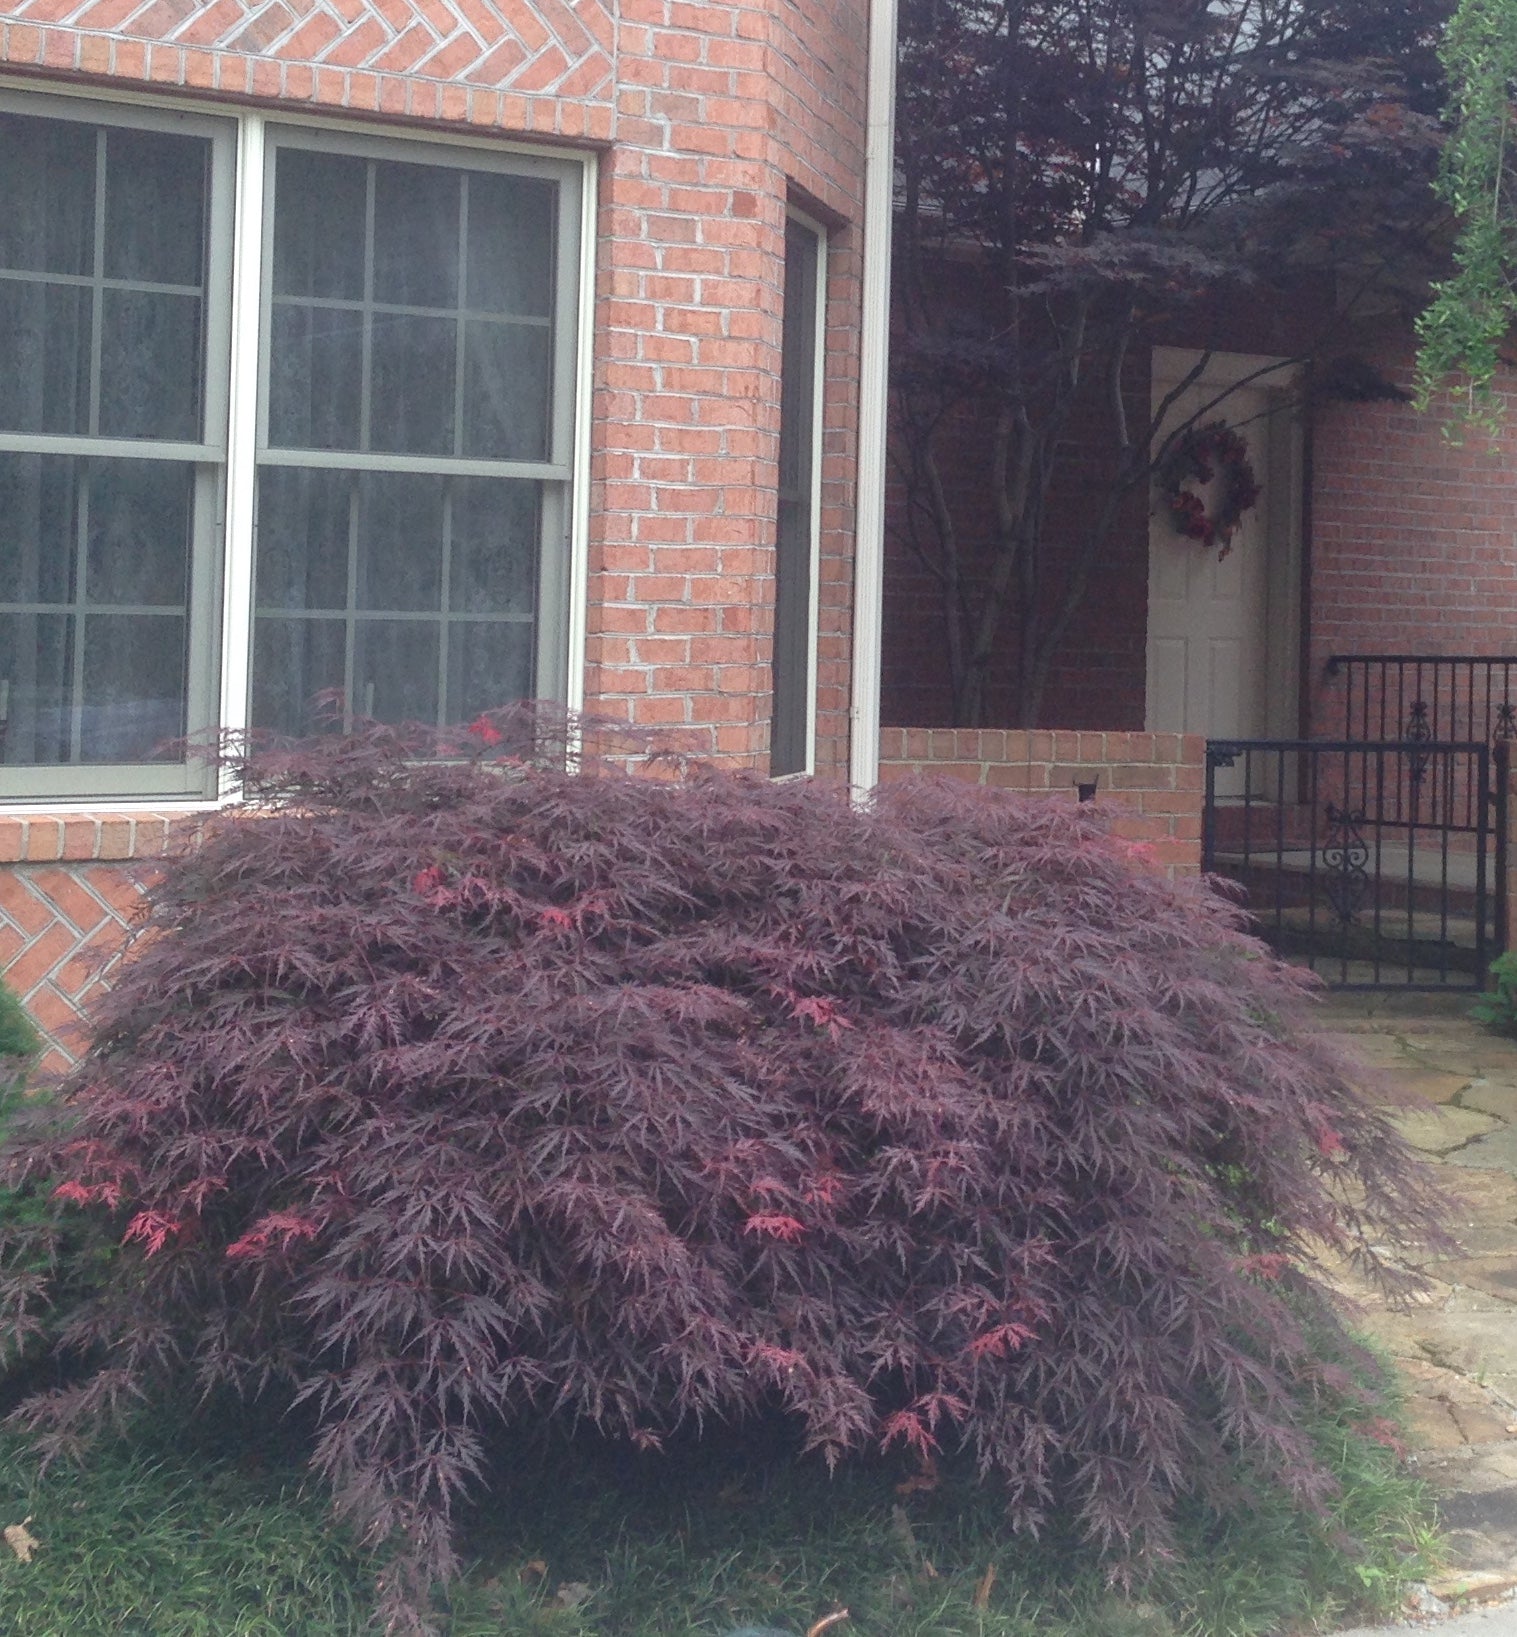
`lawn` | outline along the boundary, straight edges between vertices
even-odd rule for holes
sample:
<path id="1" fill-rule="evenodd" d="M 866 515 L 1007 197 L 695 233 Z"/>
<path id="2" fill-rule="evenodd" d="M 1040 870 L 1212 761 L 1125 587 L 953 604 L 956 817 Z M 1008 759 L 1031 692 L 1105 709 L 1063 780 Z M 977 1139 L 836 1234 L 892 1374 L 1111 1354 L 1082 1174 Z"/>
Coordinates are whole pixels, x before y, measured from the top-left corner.
<path id="1" fill-rule="evenodd" d="M 662 1456 L 546 1436 L 500 1465 L 493 1492 L 464 1531 L 472 1565 L 440 1623 L 446 1637 L 657 1637 L 686 1632 L 711 1637 L 751 1624 L 800 1632 L 839 1608 L 851 1611 L 836 1632 L 901 1637 L 1247 1637 L 1393 1611 L 1407 1581 L 1422 1574 L 1427 1536 L 1425 1500 L 1390 1451 L 1341 1411 L 1320 1416 L 1315 1434 L 1343 1489 L 1321 1518 L 1310 1518 L 1267 1487 L 1223 1519 L 1193 1509 L 1183 1522 L 1186 1557 L 1125 1594 L 1109 1586 L 1090 1553 L 1054 1531 L 1037 1541 L 1010 1535 L 995 1495 L 947 1465 L 933 1488 L 896 1489 L 908 1475 L 900 1463 L 864 1465 L 829 1478 L 817 1463 L 798 1462 L 767 1435 L 678 1445 Z M 55 1464 L 43 1478 L 14 1441 L 0 1448 L 0 1525 L 26 1524 L 39 1546 L 28 1563 L 0 1546 L 0 1628 L 42 1637 L 351 1637 L 368 1630 L 375 1562 L 332 1523 L 320 1488 L 303 1484 L 286 1446 L 224 1433 L 217 1442 L 151 1439 L 96 1455 L 84 1470 Z"/>

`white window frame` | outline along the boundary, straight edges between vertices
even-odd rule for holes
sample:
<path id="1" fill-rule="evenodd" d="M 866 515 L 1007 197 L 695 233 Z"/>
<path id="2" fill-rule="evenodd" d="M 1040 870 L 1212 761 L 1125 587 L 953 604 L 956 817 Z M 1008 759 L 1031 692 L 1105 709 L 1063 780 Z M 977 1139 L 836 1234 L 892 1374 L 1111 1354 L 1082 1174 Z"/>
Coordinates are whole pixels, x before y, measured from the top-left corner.
<path id="1" fill-rule="evenodd" d="M 787 207 L 786 222 L 798 225 L 814 235 L 816 243 L 815 298 L 811 411 L 808 540 L 809 563 L 805 673 L 802 683 L 806 705 L 805 741 L 802 766 L 771 775 L 778 779 L 813 777 L 816 768 L 820 579 L 823 471 L 826 412 L 825 393 L 828 316 L 829 232 L 823 223 L 796 207 Z M 778 638 L 778 603 L 776 599 L 776 643 Z"/>
<path id="2" fill-rule="evenodd" d="M 188 685 L 211 696 L 203 717 L 220 712 L 212 726 L 234 735 L 248 730 L 252 655 L 256 492 L 264 379 L 265 247 L 272 150 L 282 138 L 425 163 L 492 168 L 549 176 L 561 183 L 559 264 L 555 311 L 557 346 L 552 461 L 538 464 L 561 496 L 562 549 L 556 582 L 539 601 L 539 696 L 559 699 L 572 711 L 582 709 L 588 623 L 590 451 L 598 166 L 596 154 L 410 127 L 392 134 L 360 120 L 312 118 L 310 111 L 228 111 L 146 93 L 101 93 L 97 88 L 0 80 L 0 108 L 154 129 L 215 130 L 230 155 L 212 192 L 207 276 L 221 305 L 212 328 L 211 294 L 207 301 L 206 430 L 225 436 L 205 445 L 222 463 L 212 569 L 196 577 L 193 615 L 217 652 Z M 133 766 L 18 766 L 0 770 L 0 811 L 19 814 L 121 809 L 194 810 L 239 800 L 242 792 L 228 775 L 215 783 L 190 764 L 148 765 L 153 781 L 137 779 Z M 19 439 L 0 433 L 0 450 L 14 448 Z M 49 441 L 22 435 L 19 442 L 29 449 Z M 26 790 L 47 779 L 47 794 Z"/>

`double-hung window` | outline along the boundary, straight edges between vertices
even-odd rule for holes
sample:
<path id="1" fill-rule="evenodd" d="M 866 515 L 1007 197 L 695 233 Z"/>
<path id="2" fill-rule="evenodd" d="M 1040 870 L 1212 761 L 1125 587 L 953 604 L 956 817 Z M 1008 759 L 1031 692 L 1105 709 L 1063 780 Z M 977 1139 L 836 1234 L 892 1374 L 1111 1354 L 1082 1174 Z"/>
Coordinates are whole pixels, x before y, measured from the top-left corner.
<path id="1" fill-rule="evenodd" d="M 203 796 L 206 778 L 182 742 L 230 726 L 302 731 L 346 714 L 445 725 L 522 698 L 565 695 L 582 168 L 576 161 L 265 124 L 0 93 L 0 524 L 0 798 Z M 233 268 L 258 268 L 256 291 L 233 294 Z M 251 491 L 251 506 L 226 506 L 235 490 Z"/>

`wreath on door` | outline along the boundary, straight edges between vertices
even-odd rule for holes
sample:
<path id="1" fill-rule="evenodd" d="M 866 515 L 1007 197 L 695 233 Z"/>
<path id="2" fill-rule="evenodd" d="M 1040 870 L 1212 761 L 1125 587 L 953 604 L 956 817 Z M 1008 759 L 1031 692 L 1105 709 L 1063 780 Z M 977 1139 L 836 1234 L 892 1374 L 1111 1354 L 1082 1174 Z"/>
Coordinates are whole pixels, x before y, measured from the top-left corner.
<path id="1" fill-rule="evenodd" d="M 1199 542 L 1206 549 L 1218 547 L 1219 559 L 1226 557 L 1243 516 L 1258 503 L 1261 491 L 1242 435 L 1220 420 L 1189 429 L 1176 443 L 1159 468 L 1158 481 L 1161 497 L 1176 533 Z M 1215 477 L 1221 479 L 1212 510 L 1190 484 L 1210 484 Z"/>

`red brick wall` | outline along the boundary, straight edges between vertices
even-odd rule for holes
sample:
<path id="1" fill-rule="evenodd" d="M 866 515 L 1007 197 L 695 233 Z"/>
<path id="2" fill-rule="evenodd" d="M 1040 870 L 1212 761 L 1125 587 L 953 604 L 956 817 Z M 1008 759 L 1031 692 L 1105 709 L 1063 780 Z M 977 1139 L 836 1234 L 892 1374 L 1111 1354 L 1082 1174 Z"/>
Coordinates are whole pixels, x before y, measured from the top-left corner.
<path id="1" fill-rule="evenodd" d="M 1325 660 L 1333 653 L 1517 654 L 1517 375 L 1502 372 L 1504 423 L 1496 439 L 1473 433 L 1457 444 L 1445 437 L 1441 414 L 1419 414 L 1409 403 L 1327 404 L 1317 409 L 1313 437 L 1310 568 L 1310 665 L 1314 733 L 1326 737 L 1338 731 L 1341 687 L 1324 677 Z M 1411 381 L 1410 351 L 1403 349 L 1388 358 L 1387 372 L 1408 387 Z"/>
<path id="2" fill-rule="evenodd" d="M 1097 808 L 1116 812 L 1111 828 L 1171 877 L 1200 873 L 1204 781 L 1204 741 L 1198 736 L 1150 733 L 886 728 L 882 730 L 880 778 L 885 782 L 919 773 L 937 773 L 981 785 L 1075 802 L 1078 784 L 1095 782 Z"/>
<path id="3" fill-rule="evenodd" d="M 1322 402 L 1312 412 L 1308 558 L 1310 585 L 1308 676 L 1313 732 L 1321 738 L 1341 731 L 1341 686 L 1325 676 L 1325 662 L 1332 653 L 1517 654 L 1517 403 L 1517 372 L 1507 371 L 1502 381 L 1503 427 L 1494 439 L 1478 432 L 1450 442 L 1439 406 L 1426 415 L 1404 402 Z M 1071 634 L 1045 719 L 1058 727 L 1130 727 L 1141 719 L 1144 680 L 1143 635 L 1146 616 L 1146 532 L 1140 524 L 1123 543 L 1091 594 L 1091 606 Z M 899 722 L 939 724 L 950 720 L 939 592 L 902 542 L 897 510 L 887 591 L 886 717 Z M 984 445 L 967 417 L 949 469 L 957 494 L 979 483 Z M 1009 680 L 1014 641 L 1007 640 L 998 659 L 992 720 L 1010 720 Z M 1402 346 L 1381 360 L 1389 377 L 1409 390 L 1413 376 L 1410 350 Z M 1075 451 L 1071 470 L 1090 469 Z"/>
<path id="4" fill-rule="evenodd" d="M 602 215 L 601 292 L 608 334 L 599 372 L 597 481 L 592 503 L 601 526 L 587 696 L 640 722 L 701 730 L 704 748 L 762 763 L 767 747 L 784 225 L 787 201 L 810 208 L 831 226 L 825 383 L 818 768 L 839 773 L 847 766 L 853 506 L 867 11 L 861 0 L 807 5 L 623 0 L 619 8 L 618 111 Z"/>
<path id="5" fill-rule="evenodd" d="M 0 816 L 0 975 L 23 1003 L 44 1036 L 43 1070 L 51 1072 L 65 1068 L 74 1060 L 81 1043 L 81 1022 L 91 999 L 108 978 L 111 961 L 123 943 L 153 860 L 162 856 L 185 818 L 126 813 L 23 818 Z"/>
<path id="6" fill-rule="evenodd" d="M 1038 724 L 1047 728 L 1140 730 L 1145 718 L 1148 569 L 1148 494 L 1132 495 L 1054 660 Z M 897 426 L 887 527 L 883 708 L 885 721 L 935 727 L 953 722 L 941 587 L 912 546 L 900 474 L 904 450 Z M 1047 564 L 1039 599 L 1041 621 L 1060 603 L 1074 553 L 1115 460 L 1116 430 L 1104 385 L 1090 377 L 1087 392 L 1057 450 L 1055 478 L 1048 497 Z M 1195 309 L 1186 325 L 1160 337 L 1164 344 L 1286 357 L 1317 341 L 1314 328 L 1332 307 L 1332 290 L 1311 282 L 1288 298 L 1250 300 L 1231 289 L 1210 309 Z M 968 403 L 955 416 L 941 439 L 946 487 L 959 518 L 973 597 L 988 574 L 994 530 L 987 479 L 993 407 Z M 999 725 L 1018 720 L 1015 685 L 1018 638 L 1014 605 L 1002 618 L 991 668 L 985 721 Z M 937 294 L 971 314 L 986 312 L 989 299 L 984 277 L 972 264 L 958 263 L 932 269 Z M 1123 379 L 1129 424 L 1141 425 L 1150 413 L 1151 351 L 1135 346 Z"/>
<path id="7" fill-rule="evenodd" d="M 763 767 L 768 751 L 784 234 L 787 204 L 805 209 L 829 229 L 822 480 L 822 576 L 818 668 L 818 770 L 847 770 L 868 0 L 214 0 L 13 0 L 0 24 L 0 70 L 37 81 L 62 80 L 204 104 L 266 106 L 383 121 L 391 127 L 590 146 L 600 149 L 591 448 L 589 633 L 585 687 L 588 708 L 682 731 L 690 749 Z M 113 857 L 153 855 L 163 821 L 93 816 L 0 821 L 0 965 L 48 1032 L 51 1062 L 67 1057 L 69 1017 L 90 989 L 79 950 L 118 936 L 137 889 Z"/>
<path id="8" fill-rule="evenodd" d="M 767 752 L 784 219 L 787 200 L 811 206 L 833 230 L 827 344 L 819 763 L 830 771 L 846 764 L 861 209 L 868 7 L 860 0 L 415 0 L 216 0 L 19 0 L 0 29 L 0 65 L 21 72 L 206 98 L 381 118 L 399 124 L 593 144 L 604 148 L 596 298 L 590 622 L 586 698 L 593 707 L 687 730 L 693 747 L 761 765 Z"/>

